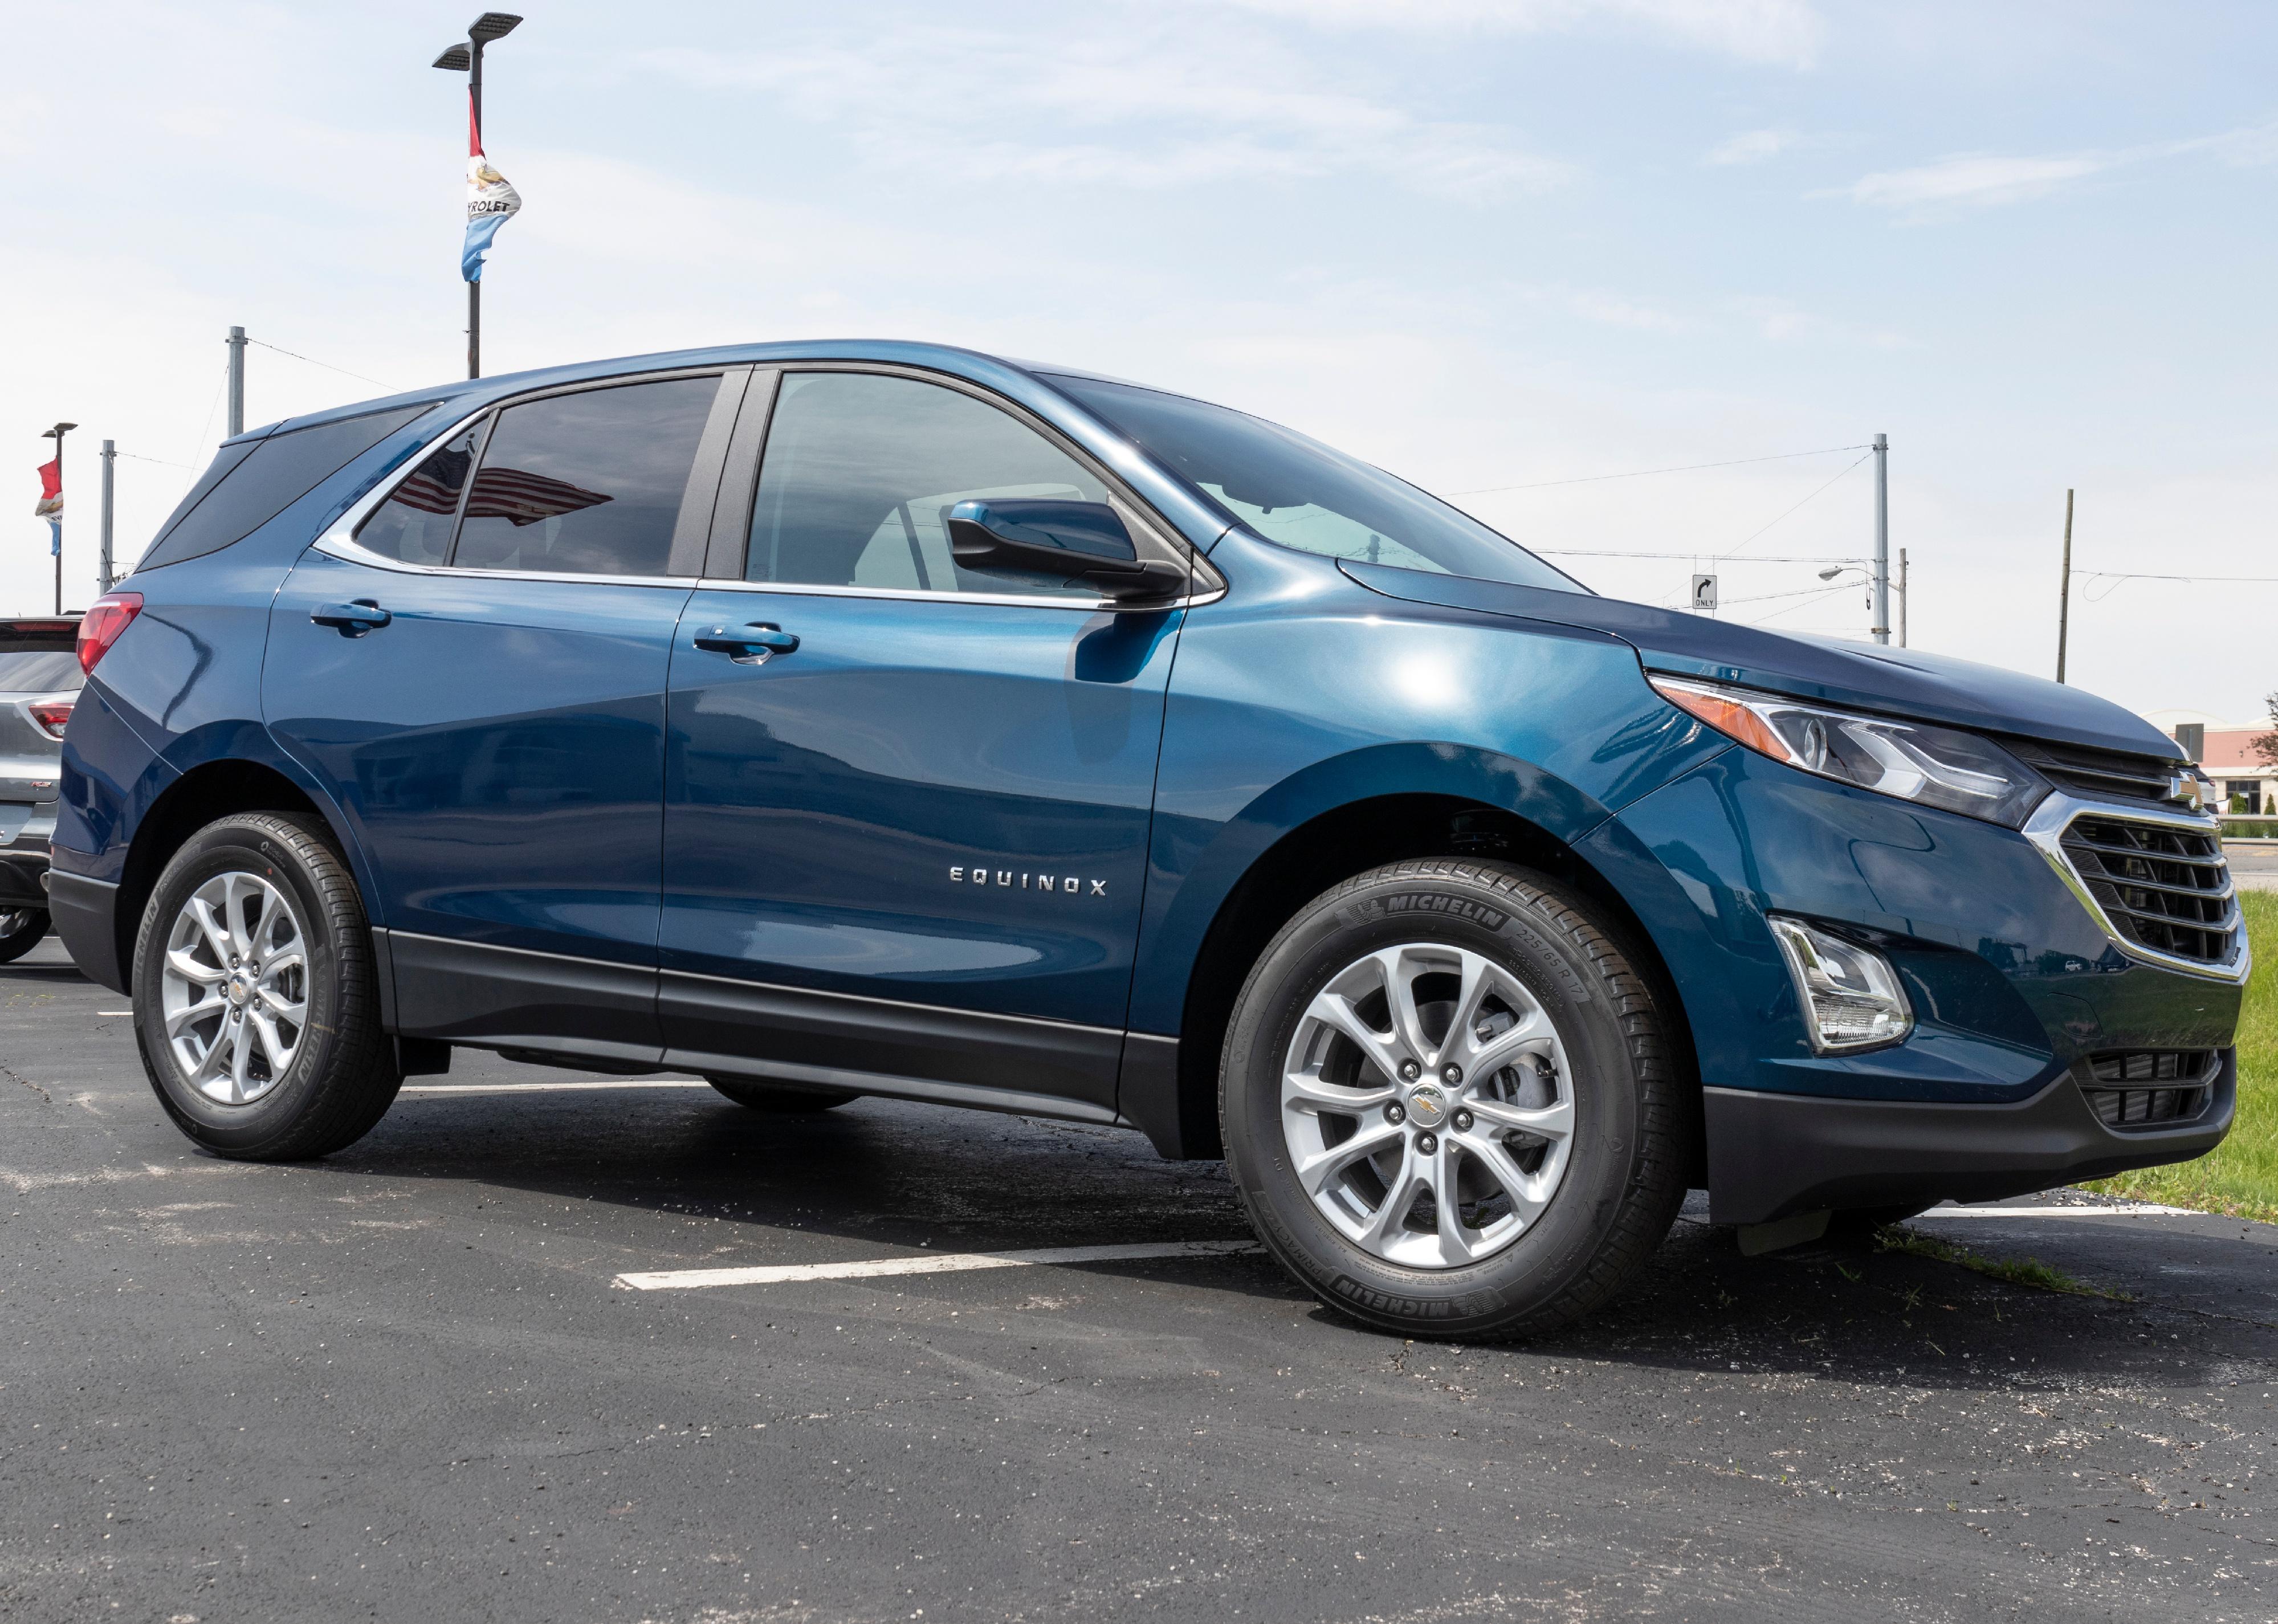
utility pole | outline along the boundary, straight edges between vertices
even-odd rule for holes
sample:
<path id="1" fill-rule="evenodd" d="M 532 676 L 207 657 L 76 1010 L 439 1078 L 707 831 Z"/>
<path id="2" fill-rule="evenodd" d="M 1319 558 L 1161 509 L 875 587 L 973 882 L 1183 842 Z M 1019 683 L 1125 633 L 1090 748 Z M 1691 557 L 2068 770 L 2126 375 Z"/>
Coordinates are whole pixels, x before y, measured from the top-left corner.
<path id="1" fill-rule="evenodd" d="M 1887 488 L 1887 434 L 1877 433 L 1872 443 L 1876 464 L 1876 517 L 1874 639 L 1877 644 L 1889 644 L 1891 633 Z"/>
<path id="2" fill-rule="evenodd" d="M 1898 644 L 1902 648 L 1908 646 L 1907 625 L 1909 603 L 1907 549 L 1901 547 L 1899 553 L 1898 620 Z"/>
<path id="3" fill-rule="evenodd" d="M 248 341 L 243 326 L 232 325 L 226 343 L 228 350 L 228 378 L 226 438 L 233 438 L 243 433 L 245 427 L 245 353 Z"/>
<path id="4" fill-rule="evenodd" d="M 2067 652 L 2068 635 L 2068 606 L 2075 492 L 2068 489 L 2062 548 L 2062 568 L 2060 590 L 2060 622 L 2055 679 L 2060 684 L 2066 682 Z"/>
<path id="5" fill-rule="evenodd" d="M 113 583 L 114 496 L 115 441 L 108 438 L 101 442 L 102 478 L 97 576 L 98 594 L 108 593 Z"/>

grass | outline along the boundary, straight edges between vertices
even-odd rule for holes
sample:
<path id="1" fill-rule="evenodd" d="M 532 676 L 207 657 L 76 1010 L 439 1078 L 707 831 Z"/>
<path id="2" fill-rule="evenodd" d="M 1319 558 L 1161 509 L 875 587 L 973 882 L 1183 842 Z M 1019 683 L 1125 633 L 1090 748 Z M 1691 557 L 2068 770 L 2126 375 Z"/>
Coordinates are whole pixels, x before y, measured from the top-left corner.
<path id="1" fill-rule="evenodd" d="M 2278 893 L 2250 890 L 2239 894 L 2255 960 L 2237 1032 L 2239 1076 L 2236 1121 L 2228 1139 L 2210 1155 L 2191 1162 L 2126 1173 L 2083 1186 L 2098 1193 L 2278 1223 Z"/>
<path id="2" fill-rule="evenodd" d="M 1880 1231 L 1876 1239 L 1880 1249 L 1930 1258 L 2016 1285 L 2058 1292 L 2124 1301 L 2135 1300 L 2130 1294 L 2083 1282 L 2035 1259 L 2012 1260 L 1990 1258 L 1954 1244 L 1902 1226 L 1892 1226 Z"/>

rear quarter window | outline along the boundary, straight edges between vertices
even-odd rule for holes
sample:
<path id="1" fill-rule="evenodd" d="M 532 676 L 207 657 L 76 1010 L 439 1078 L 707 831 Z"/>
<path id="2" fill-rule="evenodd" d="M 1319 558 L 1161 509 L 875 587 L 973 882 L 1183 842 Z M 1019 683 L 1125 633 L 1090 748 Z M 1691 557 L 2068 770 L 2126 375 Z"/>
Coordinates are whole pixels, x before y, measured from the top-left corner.
<path id="1" fill-rule="evenodd" d="M 242 539 L 382 439 L 430 408 L 420 404 L 276 433 L 251 444 L 226 446 L 177 508 L 135 568 L 146 570 L 211 553 Z"/>

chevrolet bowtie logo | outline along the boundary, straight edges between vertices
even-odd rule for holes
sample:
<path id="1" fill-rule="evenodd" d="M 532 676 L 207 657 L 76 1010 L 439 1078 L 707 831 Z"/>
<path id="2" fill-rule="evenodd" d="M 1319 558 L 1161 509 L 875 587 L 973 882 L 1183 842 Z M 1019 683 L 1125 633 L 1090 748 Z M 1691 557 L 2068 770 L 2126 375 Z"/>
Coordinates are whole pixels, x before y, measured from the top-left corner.
<path id="1" fill-rule="evenodd" d="M 2185 803 L 2194 812 L 2205 810 L 2205 785 L 2193 774 L 2179 774 L 2169 780 L 2169 799 Z"/>
<path id="2" fill-rule="evenodd" d="M 984 866 L 951 866 L 948 875 L 952 882 L 1102 897 L 1107 895 L 1106 881 L 1013 870 L 998 870 Z"/>

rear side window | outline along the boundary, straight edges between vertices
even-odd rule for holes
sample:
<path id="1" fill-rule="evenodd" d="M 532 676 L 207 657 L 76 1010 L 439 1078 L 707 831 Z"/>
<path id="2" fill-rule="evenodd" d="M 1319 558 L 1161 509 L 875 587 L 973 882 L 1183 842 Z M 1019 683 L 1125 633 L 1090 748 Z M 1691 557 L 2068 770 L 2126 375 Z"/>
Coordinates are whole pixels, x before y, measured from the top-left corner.
<path id="1" fill-rule="evenodd" d="M 482 424 L 478 423 L 431 454 L 358 528 L 355 538 L 359 545 L 382 556 L 410 563 L 439 566 L 447 562 L 461 497 L 478 446 Z"/>
<path id="2" fill-rule="evenodd" d="M 485 443 L 465 504 L 452 564 L 458 568 L 661 577 L 669 573 L 673 536 L 720 379 L 704 376 L 603 388 L 540 399 L 501 410 Z"/>
<path id="3" fill-rule="evenodd" d="M 424 404 L 362 416 L 271 435 L 249 446 L 225 447 L 145 553 L 136 568 L 145 570 L 208 554 L 242 539 L 388 435 L 429 408 Z"/>

